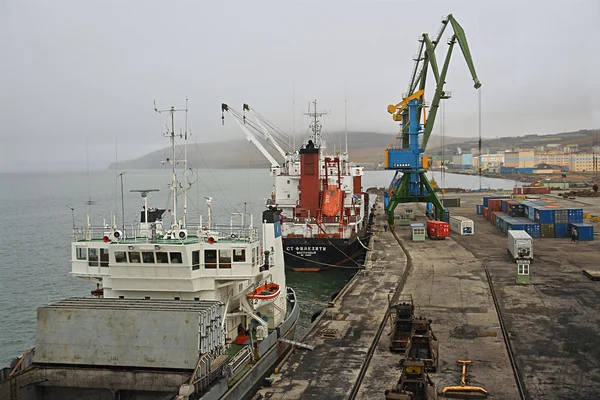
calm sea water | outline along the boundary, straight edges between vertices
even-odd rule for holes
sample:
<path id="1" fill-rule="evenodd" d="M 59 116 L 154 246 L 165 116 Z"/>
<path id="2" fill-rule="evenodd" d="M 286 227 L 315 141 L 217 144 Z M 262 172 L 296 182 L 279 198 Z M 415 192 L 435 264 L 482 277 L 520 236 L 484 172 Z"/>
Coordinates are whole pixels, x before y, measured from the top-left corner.
<path id="1" fill-rule="evenodd" d="M 37 307 L 68 297 L 89 295 L 95 286 L 84 280 L 70 276 L 70 243 L 74 216 L 76 226 L 84 226 L 87 210 L 86 202 L 90 197 L 94 202 L 91 208 L 92 224 L 99 225 L 103 220 L 110 221 L 111 212 L 118 210 L 118 225 L 121 219 L 120 184 L 113 171 L 93 171 L 88 174 L 84 172 L 0 174 L 0 203 L 3 207 L 0 230 L 3 237 L 0 241 L 0 366 L 8 365 L 9 361 L 34 345 L 36 312 Z M 265 170 L 199 170 L 197 174 L 188 176 L 186 180 L 194 183 L 188 193 L 188 218 L 197 220 L 199 214 L 206 214 L 205 196 L 212 197 L 213 221 L 227 223 L 231 212 L 245 212 L 259 222 L 265 201 L 272 191 L 272 179 Z M 337 293 L 351 277 L 353 269 L 333 269 L 318 274 L 288 273 L 288 284 L 296 288 L 301 304 L 300 334 L 310 323 L 310 317 Z M 151 194 L 149 205 L 170 209 L 171 194 L 167 186 L 172 176 L 168 170 L 127 171 L 123 176 L 126 223 L 137 217 L 142 204 L 139 194 L 128 192 L 133 189 L 160 189 L 158 193 Z M 393 175 L 390 171 L 367 171 L 364 180 L 363 187 L 387 186 Z M 445 186 L 471 189 L 479 185 L 476 177 L 446 174 Z M 511 188 L 515 182 L 487 178 L 483 186 L 495 188 Z M 442 182 L 439 173 L 434 173 L 435 181 Z M 69 207 L 75 208 L 74 214 Z"/>

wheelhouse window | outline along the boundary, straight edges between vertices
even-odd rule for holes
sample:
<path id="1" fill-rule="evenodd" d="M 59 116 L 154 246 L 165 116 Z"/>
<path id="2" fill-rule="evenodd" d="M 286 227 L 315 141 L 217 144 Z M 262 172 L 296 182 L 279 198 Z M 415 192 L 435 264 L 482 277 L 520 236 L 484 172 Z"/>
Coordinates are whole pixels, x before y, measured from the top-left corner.
<path id="1" fill-rule="evenodd" d="M 115 251 L 115 259 L 116 263 L 126 263 L 127 261 L 126 257 L 126 253 L 122 251 Z"/>
<path id="2" fill-rule="evenodd" d="M 228 250 L 219 250 L 219 268 L 231 268 L 231 250 L 227 249 Z"/>
<path id="3" fill-rule="evenodd" d="M 213 249 L 208 249 L 204 250 L 204 258 L 205 268 L 216 268 L 217 266 L 217 250 Z"/>
<path id="4" fill-rule="evenodd" d="M 169 262 L 168 253 L 166 252 L 156 252 L 156 262 L 162 264 L 168 264 Z"/>
<path id="5" fill-rule="evenodd" d="M 100 251 L 100 266 L 103 267 L 108 267 L 109 265 L 109 253 L 108 249 L 105 249 L 101 248 Z"/>
<path id="6" fill-rule="evenodd" d="M 255 265 L 256 263 L 256 250 L 257 250 L 256 248 L 252 248 L 252 265 Z"/>
<path id="7" fill-rule="evenodd" d="M 129 252 L 128 255 L 129 259 L 129 263 L 140 263 L 141 261 L 140 253 L 138 252 Z"/>
<path id="8" fill-rule="evenodd" d="M 76 247 L 76 259 L 79 260 L 86 260 L 87 258 L 87 248 L 85 247 Z"/>
<path id="9" fill-rule="evenodd" d="M 200 251 L 198 250 L 192 252 L 192 270 L 198 270 L 200 266 Z"/>
<path id="10" fill-rule="evenodd" d="M 233 262 L 244 262 L 246 261 L 245 256 L 245 249 L 234 249 L 233 252 Z"/>
<path id="11" fill-rule="evenodd" d="M 143 263 L 155 263 L 154 254 L 154 252 L 142 252 L 142 255 Z"/>
<path id="12" fill-rule="evenodd" d="M 180 252 L 170 252 L 170 257 L 171 263 L 182 263 L 182 257 Z"/>
<path id="13" fill-rule="evenodd" d="M 89 262 L 89 266 L 97 266 L 99 265 L 98 258 L 98 249 L 94 248 L 90 248 L 88 251 L 89 256 L 88 260 Z"/>

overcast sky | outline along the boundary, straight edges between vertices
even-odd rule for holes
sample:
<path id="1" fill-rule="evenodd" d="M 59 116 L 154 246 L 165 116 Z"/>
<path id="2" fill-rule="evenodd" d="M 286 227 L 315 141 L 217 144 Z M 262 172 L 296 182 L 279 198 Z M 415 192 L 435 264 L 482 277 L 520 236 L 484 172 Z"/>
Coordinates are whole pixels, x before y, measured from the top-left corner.
<path id="1" fill-rule="evenodd" d="M 529 1 L 233 1 L 52 1 L 4 0 L 0 2 L 0 121 L 0 171 L 20 170 L 25 162 L 28 169 L 85 168 L 87 139 L 90 164 L 99 168 L 115 160 L 115 147 L 121 160 L 136 157 L 169 144 L 161 135 L 166 119 L 153 113 L 153 98 L 159 108 L 183 107 L 189 97 L 189 124 L 198 143 L 244 137 L 231 118 L 222 127 L 220 105 L 223 101 L 239 109 L 245 101 L 285 131 L 291 131 L 294 108 L 297 133 L 306 131 L 306 103 L 313 99 L 332 114 L 323 121 L 329 131 L 344 130 L 344 93 L 346 85 L 349 130 L 395 133 L 397 129 L 385 106 L 400 101 L 407 86 L 420 33 L 436 34 L 442 16 L 452 12 L 466 31 L 474 63 L 482 85 L 483 137 L 557 132 L 600 127 L 600 0 Z M 477 136 L 478 97 L 462 55 L 456 46 L 446 84 L 454 97 L 446 102 L 446 136 Z M 437 52 L 440 65 L 447 48 L 445 40 Z M 431 100 L 432 87 L 426 95 Z"/>

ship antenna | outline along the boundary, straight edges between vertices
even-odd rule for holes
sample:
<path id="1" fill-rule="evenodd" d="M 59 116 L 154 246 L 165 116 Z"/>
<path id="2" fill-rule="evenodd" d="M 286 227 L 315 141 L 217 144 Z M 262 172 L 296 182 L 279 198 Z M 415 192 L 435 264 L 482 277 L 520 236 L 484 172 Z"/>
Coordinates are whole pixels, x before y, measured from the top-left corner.
<path id="1" fill-rule="evenodd" d="M 90 189 L 90 176 L 89 165 L 88 146 L 88 142 L 86 138 L 86 162 L 87 180 L 88 196 L 88 200 L 85 202 L 88 207 L 87 218 L 87 240 L 91 240 L 92 235 L 91 234 L 91 207 L 94 203 L 91 198 Z"/>
<path id="2" fill-rule="evenodd" d="M 291 148 L 293 153 L 296 149 L 295 142 L 295 81 L 293 78 L 292 95 L 292 146 Z"/>
<path id="3" fill-rule="evenodd" d="M 185 115 L 184 144 L 184 170 L 186 174 L 188 167 L 187 152 L 188 127 L 188 98 L 186 97 Z M 183 223 L 183 228 L 186 228 L 187 208 L 187 191 L 188 187 L 184 191 L 184 200 Z M 187 175 L 184 175 L 184 179 L 185 177 Z M 187 186 L 187 181 L 186 184 Z"/>
<path id="4" fill-rule="evenodd" d="M 348 154 L 348 138 L 347 119 L 347 96 L 346 79 L 344 82 L 345 86 L 344 87 L 344 102 L 345 122 L 345 152 L 347 156 Z"/>
<path id="5" fill-rule="evenodd" d="M 177 215 L 177 192 L 179 183 L 178 182 L 176 170 L 177 161 L 175 157 L 175 143 L 174 120 L 175 112 L 182 111 L 187 111 L 187 107 L 184 109 L 175 109 L 173 105 L 168 109 L 158 110 L 154 101 L 154 111 L 160 114 L 166 112 L 170 113 L 171 119 L 171 131 L 165 133 L 165 136 L 169 137 L 171 141 L 172 152 L 172 156 L 171 160 L 168 159 L 166 160 L 172 164 L 172 178 L 171 189 L 173 193 L 173 225 L 179 229 L 179 223 Z"/>
<path id="6" fill-rule="evenodd" d="M 121 188 L 121 197 L 122 225 L 122 231 L 125 232 L 125 226 L 124 207 L 124 199 L 123 180 L 123 176 L 126 172 L 124 171 L 117 175 L 118 178 L 120 178 Z"/>

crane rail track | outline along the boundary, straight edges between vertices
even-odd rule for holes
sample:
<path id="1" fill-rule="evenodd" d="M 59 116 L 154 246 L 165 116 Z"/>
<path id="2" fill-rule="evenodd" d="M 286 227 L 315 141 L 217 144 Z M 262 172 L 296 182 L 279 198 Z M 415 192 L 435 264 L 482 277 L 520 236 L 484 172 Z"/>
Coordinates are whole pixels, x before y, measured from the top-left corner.
<path id="1" fill-rule="evenodd" d="M 352 400 L 356 399 L 374 353 L 377 347 L 377 345 L 384 330 L 388 317 L 389 309 L 389 305 L 384 317 L 381 322 L 373 340 L 369 348 L 356 380 L 350 393 L 347 399 Z M 398 285 L 390 302 L 390 304 L 394 304 L 398 299 L 401 293 L 413 266 L 413 261 L 409 252 L 392 227 L 389 228 L 394 237 L 405 253 L 406 259 L 406 265 L 405 270 L 400 279 Z"/>
<path id="2" fill-rule="evenodd" d="M 455 242 L 460 245 L 472 254 L 476 258 L 480 260 L 483 266 L 486 277 L 498 318 L 503 338 L 507 351 L 508 356 L 519 395 L 521 400 L 527 400 L 527 398 L 523 383 L 520 375 L 519 370 L 508 334 L 507 328 L 506 328 L 499 302 L 495 292 L 491 275 L 485 261 L 478 257 L 471 247 L 461 242 L 457 241 Z"/>

